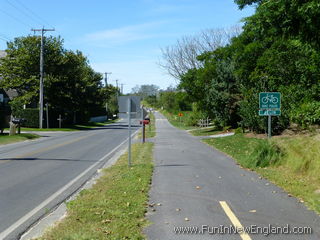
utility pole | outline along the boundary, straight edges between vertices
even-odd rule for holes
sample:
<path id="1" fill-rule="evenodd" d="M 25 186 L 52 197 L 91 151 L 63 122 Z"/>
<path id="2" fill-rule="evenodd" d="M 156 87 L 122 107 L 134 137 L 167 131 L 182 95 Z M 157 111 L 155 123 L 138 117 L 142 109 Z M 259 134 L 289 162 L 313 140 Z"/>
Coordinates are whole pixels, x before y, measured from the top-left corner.
<path id="1" fill-rule="evenodd" d="M 108 73 L 109 75 L 113 73 L 111 72 L 105 72 L 105 86 L 107 87 L 108 82 L 107 81 Z"/>
<path id="2" fill-rule="evenodd" d="M 123 94 L 123 86 L 126 85 L 122 83 L 120 84 L 121 86 L 121 94 Z"/>
<path id="3" fill-rule="evenodd" d="M 118 81 L 120 80 L 116 79 L 115 82 L 116 80 L 116 86 L 118 89 Z"/>
<path id="4" fill-rule="evenodd" d="M 42 129 L 43 127 L 43 98 L 44 100 L 43 94 L 44 96 L 43 89 L 44 91 L 43 86 L 44 68 L 44 33 L 47 31 L 55 31 L 55 29 L 45 29 L 44 27 L 41 29 L 32 29 L 30 30 L 35 32 L 37 31 L 41 31 L 41 42 L 40 61 L 40 84 L 39 103 L 40 107 L 39 112 L 39 128 Z"/>
<path id="5" fill-rule="evenodd" d="M 118 81 L 120 80 L 116 79 L 115 81 L 116 81 L 117 94 L 117 98 L 119 96 L 118 89 L 119 89 L 118 86 Z"/>

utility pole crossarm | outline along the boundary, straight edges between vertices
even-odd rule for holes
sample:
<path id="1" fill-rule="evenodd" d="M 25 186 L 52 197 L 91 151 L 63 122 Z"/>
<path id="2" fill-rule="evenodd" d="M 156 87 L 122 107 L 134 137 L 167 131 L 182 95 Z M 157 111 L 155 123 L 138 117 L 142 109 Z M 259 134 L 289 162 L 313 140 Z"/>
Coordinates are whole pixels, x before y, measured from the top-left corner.
<path id="1" fill-rule="evenodd" d="M 43 32 L 50 31 L 55 31 L 54 27 L 53 29 L 47 29 L 43 28 L 41 29 L 32 29 L 30 30 L 34 32 L 39 31 L 45 31 Z"/>

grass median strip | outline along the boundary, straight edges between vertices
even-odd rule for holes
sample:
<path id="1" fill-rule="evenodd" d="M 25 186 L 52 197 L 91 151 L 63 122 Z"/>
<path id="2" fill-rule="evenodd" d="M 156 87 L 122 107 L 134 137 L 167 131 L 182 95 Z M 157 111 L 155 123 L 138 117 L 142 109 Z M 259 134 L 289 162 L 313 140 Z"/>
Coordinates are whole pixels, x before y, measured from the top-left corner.
<path id="1" fill-rule="evenodd" d="M 152 160 L 153 143 L 147 143 L 143 144 L 139 143 L 133 145 L 132 150 L 132 158 L 133 166 L 128 169 L 127 160 L 127 153 L 120 157 L 116 164 L 104 170 L 104 174 L 91 189 L 83 190 L 76 199 L 67 204 L 68 210 L 67 215 L 68 216 L 51 229 L 46 232 L 44 236 L 39 239 L 46 240 L 73 239 L 75 240 L 90 239 L 144 239 L 142 232 L 143 227 L 147 224 L 145 217 L 145 213 L 147 209 L 148 191 L 149 191 L 153 167 Z"/>
<path id="2" fill-rule="evenodd" d="M 17 142 L 33 139 L 39 138 L 40 136 L 35 134 L 25 133 L 21 134 L 19 134 L 10 136 L 6 134 L 0 135 L 0 145 L 2 145 Z"/>
<path id="3" fill-rule="evenodd" d="M 85 124 L 80 124 L 69 126 L 68 126 L 61 128 L 41 128 L 43 129 L 37 128 L 21 127 L 21 131 L 38 131 L 42 132 L 51 131 L 73 131 L 88 130 L 100 127 L 102 127 L 109 124 L 115 123 L 120 119 L 116 119 L 114 120 L 110 120 L 103 122 L 89 122 Z M 5 128 L 6 131 L 9 131 L 9 128 Z"/>

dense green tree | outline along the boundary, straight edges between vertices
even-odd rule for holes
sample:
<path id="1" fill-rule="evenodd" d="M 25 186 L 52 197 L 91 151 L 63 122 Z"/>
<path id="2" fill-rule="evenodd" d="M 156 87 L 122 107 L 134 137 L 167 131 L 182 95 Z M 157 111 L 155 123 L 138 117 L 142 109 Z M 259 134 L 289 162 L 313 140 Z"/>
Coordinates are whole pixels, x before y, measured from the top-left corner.
<path id="1" fill-rule="evenodd" d="M 15 89 L 19 95 L 14 101 L 23 104 L 28 104 L 32 102 L 37 102 L 39 87 L 39 67 L 40 45 L 40 38 L 35 36 L 30 36 L 17 38 L 13 41 L 9 42 L 6 51 L 8 56 L 0 59 L 0 73 L 2 78 L 1 87 L 7 89 Z M 53 72 L 57 72 L 62 63 L 63 49 L 63 41 L 59 38 L 48 37 L 45 41 L 46 46 L 45 49 L 45 58 L 46 66 L 45 71 L 47 75 L 52 75 Z"/>
<path id="2" fill-rule="evenodd" d="M 102 86 L 101 83 L 102 75 L 96 72 L 91 68 L 87 59 L 80 51 L 73 51 L 64 49 L 62 39 L 54 37 L 46 37 L 44 51 L 45 70 L 44 87 L 44 102 L 49 104 L 50 111 L 53 118 L 56 118 L 55 115 L 62 114 L 67 122 L 74 122 L 72 123 L 87 121 L 90 116 L 96 115 L 104 109 L 104 96 L 101 91 Z M 40 44 L 40 38 L 35 36 L 17 38 L 13 41 L 8 43 L 7 51 L 8 56 L 0 60 L 0 73 L 2 77 L 1 87 L 7 89 L 16 89 L 19 95 L 11 102 L 14 111 L 22 107 L 22 105 L 31 105 L 36 106 L 39 98 L 39 66 Z"/>

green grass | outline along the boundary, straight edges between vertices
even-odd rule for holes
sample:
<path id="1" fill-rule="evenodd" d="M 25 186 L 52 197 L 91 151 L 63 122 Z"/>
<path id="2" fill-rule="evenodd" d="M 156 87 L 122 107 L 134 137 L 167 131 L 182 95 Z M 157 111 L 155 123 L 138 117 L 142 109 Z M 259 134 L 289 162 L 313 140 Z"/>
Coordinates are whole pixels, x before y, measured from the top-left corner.
<path id="1" fill-rule="evenodd" d="M 132 146 L 132 162 L 133 166 L 129 169 L 127 161 L 127 153 L 120 157 L 116 164 L 111 167 L 104 170 L 104 174 L 91 189 L 81 191 L 78 197 L 67 204 L 68 210 L 67 217 L 46 232 L 44 236 L 39 239 L 46 240 L 61 240 L 108 239 L 112 240 L 125 239 L 146 239 L 141 230 L 149 223 L 145 218 L 147 208 L 148 194 L 152 177 L 153 165 L 152 161 L 153 157 L 153 143 L 148 142 L 144 143 L 137 143 Z M 155 120 L 154 115 L 151 115 L 151 131 L 146 131 L 147 137 L 155 137 Z"/>
<path id="2" fill-rule="evenodd" d="M 237 160 L 241 165 L 247 168 L 248 168 L 252 165 L 251 162 L 251 156 L 254 151 L 264 139 L 250 138 L 244 137 L 244 135 L 242 134 L 234 134 L 236 135 L 226 137 L 210 139 L 208 139 L 202 140 L 208 144 L 213 146 L 221 151 L 226 153 L 230 156 Z"/>
<path id="3" fill-rule="evenodd" d="M 209 128 L 202 128 L 191 130 L 190 133 L 195 136 L 208 136 L 217 134 L 222 133 L 222 130 L 219 130 L 215 127 L 211 127 Z"/>
<path id="4" fill-rule="evenodd" d="M 7 134 L 1 134 L 0 137 L 0 145 L 2 145 L 17 142 L 23 141 L 31 139 L 35 139 L 40 137 L 39 135 L 27 133 L 21 133 L 23 134 L 19 134 L 10 136 Z"/>
<path id="5" fill-rule="evenodd" d="M 148 223 L 145 218 L 145 214 L 147 207 L 148 196 L 153 168 L 152 161 L 152 155 L 153 143 L 148 142 L 144 144 L 140 143 L 134 144 L 132 150 L 132 161 L 133 165 L 130 169 L 127 164 L 127 154 L 123 155 L 116 164 L 109 168 L 104 170 L 104 174 L 91 189 L 81 191 L 80 195 L 74 200 L 67 204 L 68 210 L 67 217 L 64 219 L 53 228 L 46 232 L 44 236 L 39 239 L 52 240 L 60 240 L 109 239 L 145 239 L 142 230 Z"/>
<path id="6" fill-rule="evenodd" d="M 119 120 L 111 120 L 101 123 L 94 122 L 90 122 L 86 124 L 73 125 L 71 126 L 60 128 L 41 128 L 43 129 L 37 128 L 29 128 L 23 127 L 22 126 L 21 131 L 75 131 L 86 130 L 104 126 L 118 121 Z M 6 128 L 6 130 L 9 130 L 9 128 Z"/>
<path id="7" fill-rule="evenodd" d="M 190 113 L 191 115 L 191 111 L 181 111 L 169 112 L 165 110 L 161 110 L 161 112 L 168 120 L 172 125 L 178 128 L 186 130 L 194 129 L 194 126 L 190 126 L 187 124 L 188 116 Z M 179 117 L 178 114 L 181 113 L 184 115 L 181 117 Z"/>
<path id="8" fill-rule="evenodd" d="M 205 140 L 205 142 L 226 153 L 235 159 L 242 166 L 246 168 L 251 168 L 272 182 L 281 187 L 294 196 L 306 202 L 307 206 L 320 213 L 320 194 L 317 194 L 315 191 L 320 189 L 320 135 L 312 136 L 278 137 L 274 138 L 269 142 L 265 139 L 252 138 L 246 137 L 242 134 L 238 134 L 228 137 Z M 265 161 L 261 163 L 263 167 L 256 167 L 257 163 L 256 160 Z M 269 166 L 263 165 L 268 161 L 274 161 Z"/>

